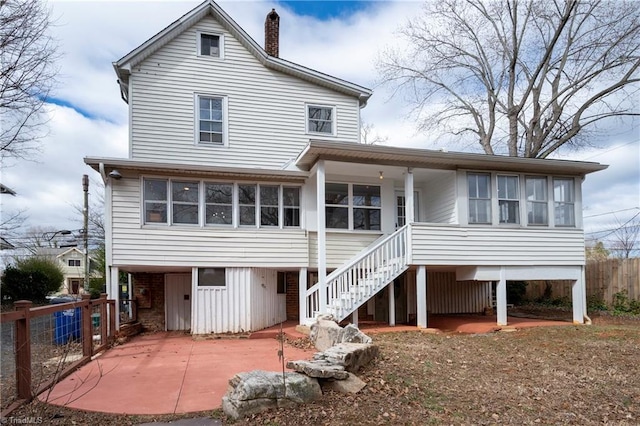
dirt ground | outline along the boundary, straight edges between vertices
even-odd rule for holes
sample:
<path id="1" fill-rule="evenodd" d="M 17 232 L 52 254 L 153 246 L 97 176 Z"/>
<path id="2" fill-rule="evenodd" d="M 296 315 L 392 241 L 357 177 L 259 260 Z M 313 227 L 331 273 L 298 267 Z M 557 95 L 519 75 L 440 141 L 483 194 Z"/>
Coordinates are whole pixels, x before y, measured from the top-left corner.
<path id="1" fill-rule="evenodd" d="M 561 424 L 594 425 L 599 424 L 640 425 L 640 320 L 593 316 L 594 326 L 547 327 L 477 335 L 445 334 L 428 334 L 417 332 L 377 334 L 373 340 L 381 349 L 380 358 L 357 374 L 368 384 L 359 394 L 347 396 L 328 392 L 317 402 L 296 408 L 270 411 L 236 423 L 224 420 L 224 424 L 253 425 L 366 425 L 389 424 L 424 425 L 457 424 Z M 219 410 L 185 416 L 118 416 L 81 412 L 35 402 L 11 414 L 15 418 L 33 417 L 42 419 L 42 424 L 111 425 L 131 425 L 156 420 L 167 421 L 180 418 L 204 417 L 225 418 Z"/>

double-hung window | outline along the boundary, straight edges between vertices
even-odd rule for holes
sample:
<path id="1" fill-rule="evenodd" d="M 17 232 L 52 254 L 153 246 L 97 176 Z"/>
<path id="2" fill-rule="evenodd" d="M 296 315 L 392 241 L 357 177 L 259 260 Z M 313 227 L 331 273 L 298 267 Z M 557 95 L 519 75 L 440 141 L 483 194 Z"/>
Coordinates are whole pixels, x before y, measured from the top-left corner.
<path id="1" fill-rule="evenodd" d="M 499 215 L 499 223 L 516 224 L 520 223 L 519 194 L 519 176 L 512 176 L 498 175 L 497 178 Z"/>
<path id="2" fill-rule="evenodd" d="M 285 187 L 283 189 L 283 218 L 285 227 L 300 227 L 300 187 Z"/>
<path id="3" fill-rule="evenodd" d="M 219 35 L 200 33 L 199 36 L 199 56 L 209 56 L 219 58 L 221 57 L 221 36 Z"/>
<path id="4" fill-rule="evenodd" d="M 337 183 L 327 183 L 325 186 L 325 222 L 327 228 L 338 229 L 369 230 L 381 230 L 381 199 L 380 186 L 374 185 L 361 185 Z"/>
<path id="5" fill-rule="evenodd" d="M 353 230 L 381 230 L 381 200 L 380 187 L 372 185 L 353 185 Z"/>
<path id="6" fill-rule="evenodd" d="M 340 183 L 326 183 L 325 190 L 325 219 L 327 228 L 342 229 L 349 229 L 349 185 Z"/>
<path id="7" fill-rule="evenodd" d="M 224 99 L 221 97 L 198 96 L 199 111 L 198 118 L 198 142 L 206 144 L 216 144 L 220 145 L 224 144 Z"/>
<path id="8" fill-rule="evenodd" d="M 326 135 L 335 135 L 335 108 L 330 106 L 307 105 L 307 133 L 314 133 Z"/>
<path id="9" fill-rule="evenodd" d="M 279 226 L 279 186 L 275 185 L 260 185 L 260 226 L 271 226 L 275 227 Z"/>
<path id="10" fill-rule="evenodd" d="M 568 227 L 575 226 L 575 209 L 574 184 L 574 180 L 569 178 L 553 178 L 554 192 L 554 218 L 556 226 L 566 226 Z"/>
<path id="11" fill-rule="evenodd" d="M 547 184 L 547 177 L 540 177 L 528 176 L 525 177 L 528 223 L 531 225 L 548 225 L 548 207 Z"/>
<path id="12" fill-rule="evenodd" d="M 198 190 L 199 186 L 198 182 L 172 181 L 172 223 L 177 224 L 199 224 L 199 216 L 198 212 L 199 198 Z"/>
<path id="13" fill-rule="evenodd" d="M 252 225 L 255 226 L 256 222 L 256 185 L 239 184 L 238 189 L 239 193 L 238 197 L 239 209 L 239 224 L 242 226 L 248 226 Z"/>
<path id="14" fill-rule="evenodd" d="M 145 179 L 144 182 L 143 192 L 144 200 L 144 223 L 167 223 L 168 199 L 167 180 L 153 179 Z"/>
<path id="15" fill-rule="evenodd" d="M 468 183 L 469 211 L 469 223 L 478 224 L 491 224 L 491 175 L 482 173 L 468 173 L 467 177 Z"/>
<path id="16" fill-rule="evenodd" d="M 206 224 L 227 225 L 233 225 L 233 184 L 227 183 L 205 183 L 205 210 Z"/>

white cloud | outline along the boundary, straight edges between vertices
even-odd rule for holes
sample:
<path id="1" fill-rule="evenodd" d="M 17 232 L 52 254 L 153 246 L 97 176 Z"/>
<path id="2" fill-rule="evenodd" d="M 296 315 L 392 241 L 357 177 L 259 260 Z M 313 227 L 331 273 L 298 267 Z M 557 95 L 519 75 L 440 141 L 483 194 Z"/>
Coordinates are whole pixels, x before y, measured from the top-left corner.
<path id="1" fill-rule="evenodd" d="M 56 96 L 98 118 L 90 119 L 68 108 L 55 106 L 51 108 L 51 133 L 44 142 L 43 151 L 38 163 L 21 161 L 14 167 L 3 170 L 2 182 L 19 192 L 17 197 L 2 197 L 4 211 L 21 206 L 29 209 L 31 226 L 48 226 L 59 229 L 79 227 L 70 205 L 82 203 L 81 178 L 82 174 L 97 175 L 81 161 L 84 156 L 127 157 L 127 105 L 121 100 L 112 63 L 120 58 L 197 5 L 199 1 L 175 2 L 133 2 L 127 1 L 87 2 L 55 2 L 51 4 L 56 24 L 54 31 L 61 44 L 60 81 Z M 388 145 L 438 148 L 444 145 L 431 135 L 417 132 L 408 117 L 409 110 L 400 99 L 390 99 L 390 88 L 374 86 L 377 78 L 374 63 L 379 51 L 394 43 L 394 32 L 407 18 L 415 15 L 422 5 L 418 2 L 378 2 L 344 20 L 319 21 L 310 17 L 299 17 L 282 5 L 271 2 L 246 2 L 231 1 L 220 3 L 227 13 L 261 45 L 263 41 L 264 17 L 274 6 L 281 17 L 281 57 L 303 65 L 374 89 L 374 95 L 362 113 L 364 119 L 375 126 L 375 132 L 382 136 L 389 136 Z M 624 136 L 625 142 L 610 141 L 609 148 L 635 139 L 635 143 L 609 152 L 590 151 L 571 157 L 575 159 L 596 155 L 592 160 L 610 164 L 609 170 L 588 176 L 585 185 L 585 214 L 597 214 L 638 206 L 639 182 L 638 173 L 639 145 L 637 128 Z M 587 221 L 589 227 L 606 226 L 606 221 Z"/>

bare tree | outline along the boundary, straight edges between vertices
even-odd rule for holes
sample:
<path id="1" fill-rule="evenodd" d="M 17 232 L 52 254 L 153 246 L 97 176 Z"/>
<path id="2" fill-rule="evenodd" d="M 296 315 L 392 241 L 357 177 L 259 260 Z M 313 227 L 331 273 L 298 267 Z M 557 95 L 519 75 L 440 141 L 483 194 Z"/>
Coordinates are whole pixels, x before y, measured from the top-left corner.
<path id="1" fill-rule="evenodd" d="M 472 134 L 486 154 L 545 158 L 561 147 L 579 147 L 588 142 L 585 131 L 593 130 L 606 119 L 640 114 L 637 103 L 640 60 L 640 2 L 620 0 L 494 0 L 443 0 L 426 2 L 421 15 L 408 21 L 399 32 L 408 46 L 404 51 L 390 50 L 381 54 L 378 66 L 383 81 L 406 93 L 413 106 L 420 131 L 435 130 L 462 138 Z"/>
<path id="2" fill-rule="evenodd" d="M 2 122 L 0 129 L 0 156 L 4 163 L 6 158 L 27 158 L 39 149 L 38 141 L 45 135 L 45 121 L 43 115 L 44 106 L 54 83 L 56 71 L 54 64 L 57 58 L 57 44 L 48 33 L 51 22 L 48 8 L 39 0 L 0 0 L 0 118 Z"/>
<path id="3" fill-rule="evenodd" d="M 382 136 L 376 132 L 375 132 L 373 124 L 362 121 L 360 126 L 361 138 L 361 143 L 366 144 L 372 145 L 380 143 L 384 143 L 388 141 L 388 136 Z"/>
<path id="4" fill-rule="evenodd" d="M 611 250 L 615 253 L 616 257 L 623 258 L 630 258 L 636 249 L 640 248 L 640 213 L 635 215 L 632 219 L 623 224 L 618 221 L 618 226 L 613 232 L 612 237 L 614 241 L 611 246 Z"/>

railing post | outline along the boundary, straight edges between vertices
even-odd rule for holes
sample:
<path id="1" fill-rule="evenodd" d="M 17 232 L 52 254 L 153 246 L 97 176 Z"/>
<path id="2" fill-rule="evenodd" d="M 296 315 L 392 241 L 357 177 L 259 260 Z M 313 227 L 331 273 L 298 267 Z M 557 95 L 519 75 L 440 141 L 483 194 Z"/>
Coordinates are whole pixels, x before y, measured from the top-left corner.
<path id="1" fill-rule="evenodd" d="M 106 293 L 101 293 L 99 300 L 100 312 L 100 325 L 101 345 L 106 345 L 107 343 L 107 295 Z"/>
<path id="2" fill-rule="evenodd" d="M 82 338 L 83 356 L 88 357 L 92 357 L 93 347 L 93 337 L 92 333 L 91 312 L 91 303 L 90 298 L 92 297 L 88 294 L 82 294 L 82 306 L 81 310 L 82 314 L 81 318 L 82 322 Z"/>
<path id="3" fill-rule="evenodd" d="M 32 396 L 31 387 L 31 358 L 30 335 L 30 310 L 32 305 L 32 301 L 21 300 L 14 303 L 15 311 L 23 310 L 24 318 L 18 319 L 15 324 L 16 329 L 15 340 L 16 364 L 16 378 L 18 398 L 31 400 Z"/>
<path id="4" fill-rule="evenodd" d="M 115 337 L 116 329 L 116 301 L 114 300 L 110 300 L 109 302 L 108 300 L 109 312 L 109 336 L 110 340 L 114 338 Z"/>

